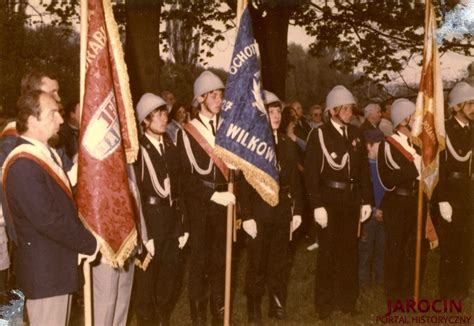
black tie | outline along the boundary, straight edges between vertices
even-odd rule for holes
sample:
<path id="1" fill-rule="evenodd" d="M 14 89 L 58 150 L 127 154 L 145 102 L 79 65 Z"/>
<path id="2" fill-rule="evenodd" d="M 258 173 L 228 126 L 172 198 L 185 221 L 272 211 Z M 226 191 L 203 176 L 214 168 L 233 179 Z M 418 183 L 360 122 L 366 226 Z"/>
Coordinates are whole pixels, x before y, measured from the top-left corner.
<path id="1" fill-rule="evenodd" d="M 159 144 L 160 152 L 160 154 L 163 158 L 165 153 L 165 152 L 163 143 L 161 141 Z"/>
<path id="2" fill-rule="evenodd" d="M 348 139 L 348 138 L 346 130 L 346 126 L 341 126 L 342 132 L 343 132 L 343 136 L 347 141 Z"/>
<path id="3" fill-rule="evenodd" d="M 62 166 L 58 161 L 56 157 L 53 152 L 53 151 L 49 146 L 48 149 L 50 153 L 50 155 L 54 162 L 60 167 L 62 167 Z"/>
<path id="4" fill-rule="evenodd" d="M 214 122 L 213 120 L 209 120 L 209 124 L 210 124 L 213 136 L 217 135 L 216 134 L 214 125 L 213 121 Z"/>

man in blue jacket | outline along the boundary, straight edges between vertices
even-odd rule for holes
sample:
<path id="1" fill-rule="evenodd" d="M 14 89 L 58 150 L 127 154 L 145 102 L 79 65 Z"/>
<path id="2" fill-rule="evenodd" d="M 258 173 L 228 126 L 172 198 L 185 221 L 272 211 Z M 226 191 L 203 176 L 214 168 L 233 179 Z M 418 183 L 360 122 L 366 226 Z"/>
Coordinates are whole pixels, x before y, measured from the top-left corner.
<path id="1" fill-rule="evenodd" d="M 98 244 L 93 235 L 85 229 L 78 217 L 68 177 L 64 171 L 58 153 L 48 145 L 48 141 L 57 136 L 60 125 L 63 121 L 59 113 L 59 106 L 54 97 L 42 91 L 30 91 L 19 98 L 16 127 L 20 136 L 14 149 L 5 160 L 3 182 L 8 207 L 17 236 L 16 265 L 16 274 L 19 287 L 25 294 L 28 317 L 31 325 L 67 325 L 71 294 L 78 289 L 78 254 L 88 255 L 90 261 L 97 254 Z"/>

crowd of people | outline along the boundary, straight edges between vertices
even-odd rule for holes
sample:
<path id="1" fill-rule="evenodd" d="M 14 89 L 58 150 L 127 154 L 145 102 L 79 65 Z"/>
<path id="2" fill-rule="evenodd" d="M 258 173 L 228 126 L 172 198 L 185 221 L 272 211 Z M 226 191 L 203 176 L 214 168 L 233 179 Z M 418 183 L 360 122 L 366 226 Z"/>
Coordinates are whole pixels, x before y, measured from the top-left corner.
<path id="1" fill-rule="evenodd" d="M 137 226 L 141 230 L 138 248 L 122 268 L 113 268 L 100 253 L 100 241 L 80 223 L 74 200 L 79 142 L 79 100 L 63 105 L 59 93 L 59 83 L 51 72 L 34 70 L 22 79 L 16 119 L 5 126 L 0 137 L 0 162 L 3 166 L 2 208 L 4 225 L 0 230 L 0 286 L 5 289 L 5 272 L 10 264 L 6 243 L 8 238 L 13 244 L 15 285 L 26 295 L 26 317 L 31 325 L 68 325 L 72 296 L 80 287 L 78 264 L 85 260 L 92 263 L 93 291 L 93 315 L 95 325 L 126 325 L 130 307 L 139 325 L 169 325 L 174 308 L 180 296 L 186 269 L 190 314 L 193 325 L 206 325 L 210 309 L 212 325 L 222 325 L 224 316 L 224 292 L 227 205 L 235 205 L 241 220 L 247 256 L 244 288 L 249 325 L 262 325 L 262 297 L 268 292 L 268 317 L 285 320 L 293 233 L 311 237 L 312 249 L 318 247 L 315 280 L 314 304 L 318 318 L 325 321 L 335 311 L 357 315 L 356 303 L 359 293 L 376 284 L 384 287 L 387 300 L 413 298 L 418 192 L 422 159 L 420 149 L 410 141 L 415 105 L 410 99 L 400 98 L 384 103 L 370 103 L 363 108 L 363 114 L 356 114 L 357 100 L 345 86 L 337 85 L 328 93 L 324 105 L 310 106 L 306 117 L 301 102 L 285 103 L 272 92 L 264 91 L 264 102 L 274 142 L 279 174 L 279 204 L 274 207 L 265 202 L 241 174 L 236 174 L 236 192 L 228 192 L 229 174 L 227 165 L 213 154 L 225 87 L 221 78 L 206 70 L 195 80 L 193 105 L 188 107 L 178 102 L 171 91 L 143 94 L 136 105 L 136 116 L 141 132 L 139 158 L 131 168 L 135 177 L 130 184 L 141 213 Z M 461 81 L 448 94 L 446 127 L 446 148 L 439 156 L 439 182 L 430 201 L 424 196 L 423 224 L 428 210 L 439 234 L 440 258 L 438 281 L 440 298 L 466 298 L 469 294 L 471 275 L 472 196 L 471 189 L 474 106 L 474 86 Z M 423 270 L 429 240 L 422 239 L 421 265 Z M 146 268 L 134 264 L 147 254 L 153 257 Z M 189 255 L 182 254 L 185 247 L 189 247 Z"/>

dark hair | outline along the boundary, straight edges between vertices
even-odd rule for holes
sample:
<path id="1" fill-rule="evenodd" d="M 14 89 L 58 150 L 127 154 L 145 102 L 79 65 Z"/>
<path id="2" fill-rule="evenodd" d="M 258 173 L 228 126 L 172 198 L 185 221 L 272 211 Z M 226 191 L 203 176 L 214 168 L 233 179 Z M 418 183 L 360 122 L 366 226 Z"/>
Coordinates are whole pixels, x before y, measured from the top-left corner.
<path id="1" fill-rule="evenodd" d="M 146 125 L 145 121 L 150 121 L 152 118 L 153 114 L 162 111 L 166 111 L 167 113 L 167 105 L 165 104 L 156 108 L 148 114 L 140 124 L 144 132 L 146 129 Z"/>
<path id="2" fill-rule="evenodd" d="M 53 72 L 38 68 L 34 68 L 22 78 L 21 83 L 21 93 L 22 95 L 28 92 L 40 90 L 43 77 L 47 77 L 54 80 L 57 80 L 55 75 Z"/>
<path id="3" fill-rule="evenodd" d="M 170 112 L 169 113 L 169 119 L 175 119 L 176 116 L 179 109 L 182 107 L 184 108 L 187 113 L 186 107 L 182 104 L 178 102 L 176 102 L 172 107 Z"/>
<path id="4" fill-rule="evenodd" d="M 28 120 L 29 116 L 33 116 L 37 118 L 40 116 L 41 110 L 40 103 L 40 99 L 41 95 L 48 95 L 40 90 L 34 90 L 21 95 L 17 102 L 17 109 L 16 128 L 19 134 L 22 134 L 28 130 Z"/>
<path id="5" fill-rule="evenodd" d="M 296 113 L 292 106 L 286 106 L 282 111 L 282 115 L 281 122 L 279 127 L 279 131 L 286 135 L 288 127 L 292 122 L 296 122 L 297 118 L 295 116 Z"/>

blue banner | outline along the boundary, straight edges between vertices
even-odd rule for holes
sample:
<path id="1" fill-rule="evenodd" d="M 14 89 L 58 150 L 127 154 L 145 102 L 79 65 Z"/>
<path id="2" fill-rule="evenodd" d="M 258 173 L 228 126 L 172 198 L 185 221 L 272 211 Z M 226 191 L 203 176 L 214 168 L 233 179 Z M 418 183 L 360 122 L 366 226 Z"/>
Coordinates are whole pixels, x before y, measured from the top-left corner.
<path id="1" fill-rule="evenodd" d="M 277 163 L 271 129 L 264 103 L 261 85 L 258 55 L 258 45 L 254 39 L 249 11 L 247 7 L 241 16 L 238 33 L 234 49 L 221 112 L 221 124 L 217 132 L 215 154 L 232 166 L 243 171 L 248 182 L 253 186 L 266 202 L 273 206 L 278 204 L 279 181 Z"/>

